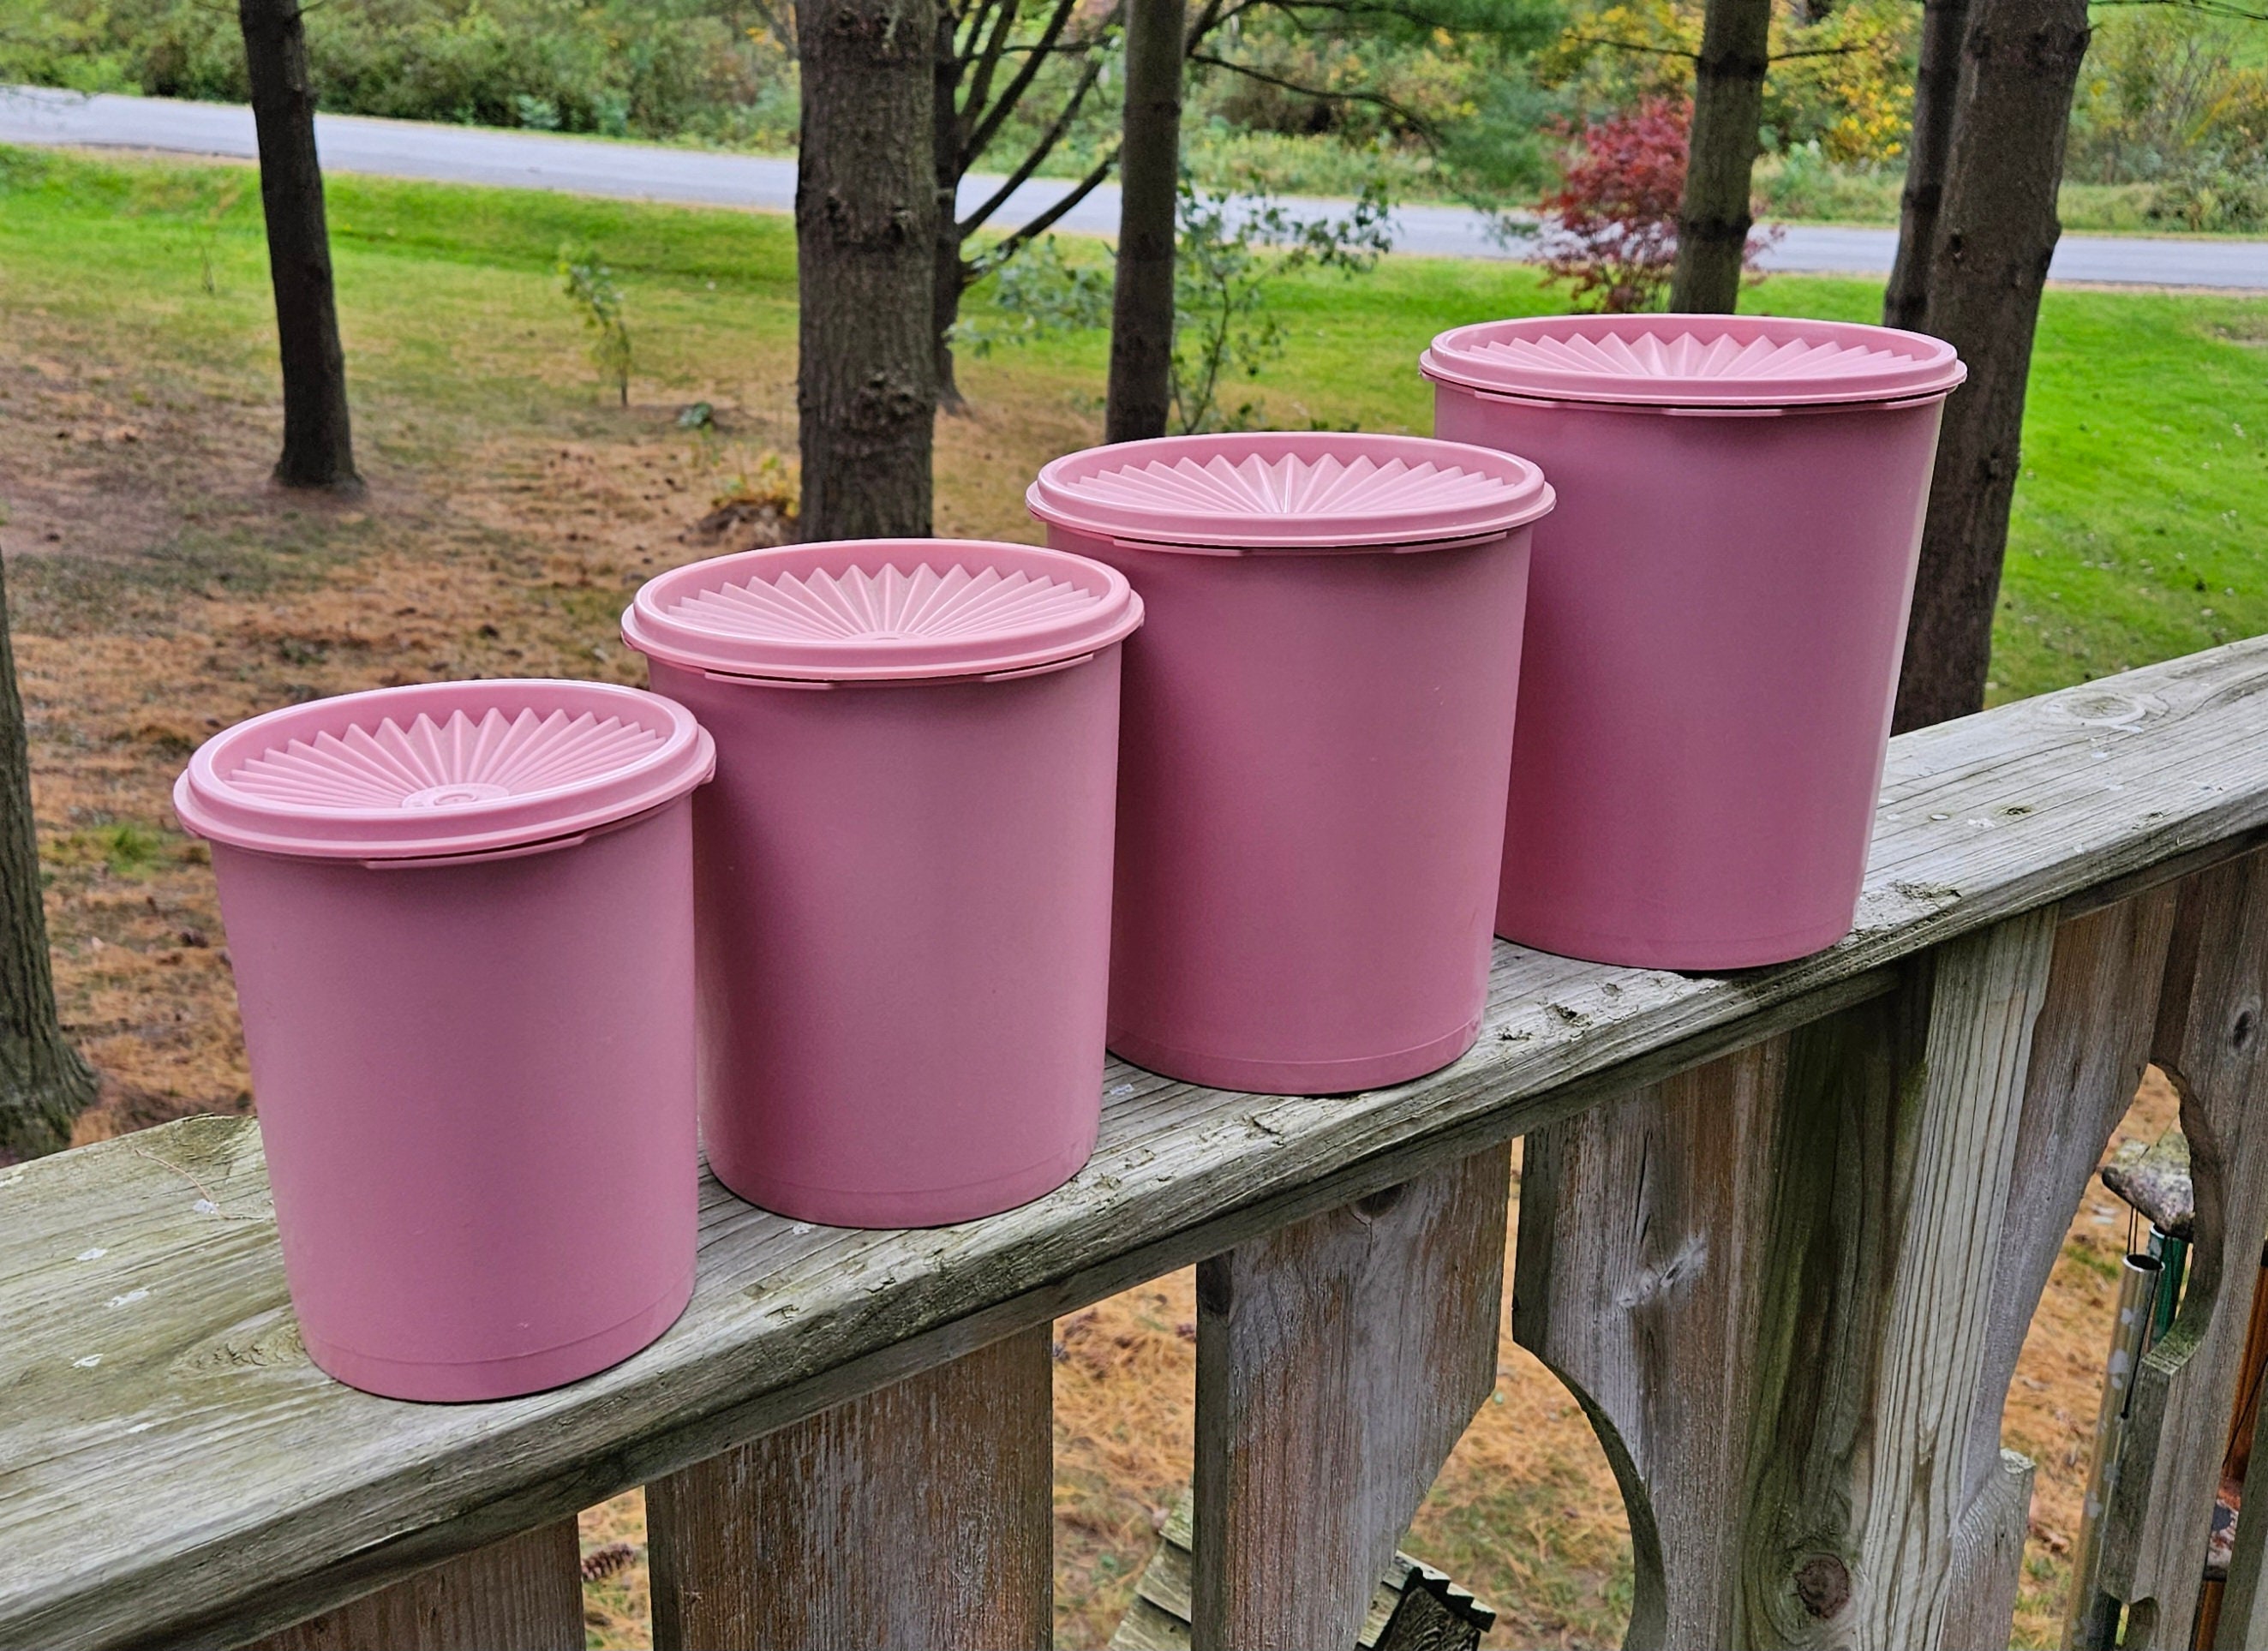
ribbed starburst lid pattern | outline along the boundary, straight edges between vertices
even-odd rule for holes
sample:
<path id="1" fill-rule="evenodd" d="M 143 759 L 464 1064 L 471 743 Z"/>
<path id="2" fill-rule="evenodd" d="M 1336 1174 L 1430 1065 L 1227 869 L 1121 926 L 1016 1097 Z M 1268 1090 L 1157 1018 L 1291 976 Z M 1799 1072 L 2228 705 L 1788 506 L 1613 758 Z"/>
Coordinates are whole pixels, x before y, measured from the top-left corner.
<path id="1" fill-rule="evenodd" d="M 1125 443 L 1072 453 L 1046 465 L 1027 493 L 1027 507 L 1043 521 L 1095 534 L 1164 548 L 1363 549 L 1470 539 L 1504 532 L 1547 513 L 1554 498 L 1539 469 L 1525 461 L 1488 449 L 1413 437 L 1334 432 L 1261 432 L 1172 438 Z"/>
<path id="2" fill-rule="evenodd" d="M 232 845 L 315 858 L 401 859 L 475 854 L 566 837 L 641 813 L 699 785 L 713 770 L 713 745 L 687 710 L 652 694 L 613 685 L 549 680 L 505 680 L 418 685 L 343 696 L 271 712 L 231 728 L 201 748 L 175 786 L 176 810 L 190 830 Z"/>
<path id="3" fill-rule="evenodd" d="M 1030 546 L 973 540 L 831 541 L 746 553 L 691 564 L 661 575 L 641 588 L 623 619 L 623 635 L 633 647 L 673 665 L 733 674 L 819 682 L 980 676 L 1023 671 L 1078 657 L 1122 638 L 1140 623 L 1141 604 L 1122 575 L 1089 559 Z"/>
<path id="4" fill-rule="evenodd" d="M 1966 372 L 1949 343 L 1922 335 L 1862 324 L 1763 317 L 1683 314 L 1546 316 L 1477 324 L 1447 331 L 1435 339 L 1420 364 L 1428 377 L 1484 391 L 1543 399 L 1664 406 L 1773 408 L 1897 400 L 1947 392 L 1960 383 Z"/>

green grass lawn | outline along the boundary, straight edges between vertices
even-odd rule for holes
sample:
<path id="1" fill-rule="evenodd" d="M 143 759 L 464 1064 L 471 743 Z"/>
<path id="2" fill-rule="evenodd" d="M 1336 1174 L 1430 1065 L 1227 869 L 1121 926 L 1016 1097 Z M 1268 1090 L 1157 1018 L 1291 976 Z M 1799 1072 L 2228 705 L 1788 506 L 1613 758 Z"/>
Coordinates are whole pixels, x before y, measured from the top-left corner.
<path id="1" fill-rule="evenodd" d="M 2055 290 L 2043 308 L 1996 645 L 1995 697 L 2016 697 L 2268 629 L 2260 530 L 2268 521 L 2268 299 Z M 379 408 L 365 438 L 404 465 L 438 460 L 513 419 L 605 427 L 552 267 L 563 242 L 595 244 L 627 285 L 642 394 L 696 396 L 725 387 L 763 409 L 782 443 L 792 425 L 794 306 L 792 225 L 783 217 L 341 176 L 331 182 L 332 219 L 350 358 L 357 390 Z M 239 387 L 271 351 L 256 195 L 244 168 L 172 163 L 116 163 L 0 150 L 0 306 L 29 303 L 123 350 Z M 1430 401 L 1414 359 L 1432 333 L 1459 322 L 1557 307 L 1534 272 L 1516 265 L 1391 258 L 1367 277 L 1295 275 L 1278 291 L 1292 343 L 1284 360 L 1252 386 L 1272 422 L 1425 431 Z M 966 368 L 979 402 L 1058 411 L 1072 424 L 1092 418 L 1106 349 L 1100 334 L 997 353 Z M 1749 291 L 1746 308 L 1871 320 L 1879 291 L 1866 282 L 1778 276 Z M 978 519 L 1012 524 L 1026 456 L 1001 452 L 997 474 L 955 475 L 954 486 L 999 497 Z"/>

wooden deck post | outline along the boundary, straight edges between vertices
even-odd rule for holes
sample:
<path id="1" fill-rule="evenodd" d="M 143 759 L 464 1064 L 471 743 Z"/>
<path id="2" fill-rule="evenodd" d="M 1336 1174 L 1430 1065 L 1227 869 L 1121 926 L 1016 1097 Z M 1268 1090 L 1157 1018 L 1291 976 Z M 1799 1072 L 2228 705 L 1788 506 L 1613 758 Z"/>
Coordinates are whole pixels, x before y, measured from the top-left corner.
<path id="1" fill-rule="evenodd" d="M 245 1651 L 580 1651 L 585 1641 L 577 1522 L 571 1516 L 474 1551 L 332 1610 L 253 1642 Z"/>
<path id="2" fill-rule="evenodd" d="M 1738 1525 L 1729 1515 L 1738 1501 L 1749 1442 L 1740 1424 L 1756 1407 L 1760 1226 L 1773 1176 L 1772 1148 L 1784 1096 L 1787 1039 L 1771 1039 L 1525 1137 L 1513 1310 L 1514 1337 L 1555 1370 L 1586 1406 L 1622 1485 L 1631 1530 L 1635 1575 L 1628 1647 L 1731 1647 L 1737 1617 Z"/>
<path id="3" fill-rule="evenodd" d="M 2268 1230 L 2268 1064 L 2263 999 L 2268 989 L 2268 850 L 2198 873 L 2182 884 L 2163 991 L 2159 1001 L 2154 1054 L 2182 1095 L 2181 1123 L 2189 1150 L 2197 1210 L 2183 1304 L 2176 1320 L 2143 1360 L 2132 1398 L 2126 1455 L 2103 1530 L 2102 1588 L 2130 1604 L 2123 1645 L 2134 1650 L 2188 1646 L 2264 1233 Z M 2224 1616 L 2228 1633 L 2242 1633 L 2247 1611 Z M 2239 1524 L 2239 1543 L 2250 1550 L 2263 1536 Z"/>
<path id="4" fill-rule="evenodd" d="M 1052 1641 L 1052 1328 L 1043 1323 L 650 1484 L 647 1507 L 656 1646 L 665 1651 L 761 1647 L 765 1651 L 1043 1651 Z"/>
<path id="5" fill-rule="evenodd" d="M 1201 1651 L 1342 1651 L 1355 1645 L 1375 1585 L 1440 1465 L 1495 1384 L 1508 1189 L 1508 1147 L 1496 1146 L 1344 1207 L 1299 1221 L 1200 1264 L 1191 1643 Z"/>
<path id="6" fill-rule="evenodd" d="M 2001 1447 L 2001 1417 L 2023 1342 L 2072 1221 L 2113 1130 L 2131 1105 L 2146 1064 L 2175 910 L 2175 890 L 2165 887 L 2059 924 L 2044 1001 L 2036 1027 L 1986 1323 L 1986 1342 L 1963 1470 L 1964 1509 L 1956 1537 L 1943 1645 L 1950 1651 L 2008 1643 L 2029 1516 L 2032 1464 Z"/>
<path id="7" fill-rule="evenodd" d="M 2047 909 L 1944 946 L 1911 968 L 1897 991 L 1528 1138 L 1515 1294 L 1514 1333 L 1576 1387 L 1626 1488 L 1638 1574 L 1630 1644 L 1736 1647 L 1834 1643 L 1882 1647 L 1936 1647 L 1948 1615 L 1948 1579 L 1969 1503 L 1962 1463 L 1984 1367 L 1994 1274 L 2035 1025 L 2045 995 L 2056 918 Z"/>

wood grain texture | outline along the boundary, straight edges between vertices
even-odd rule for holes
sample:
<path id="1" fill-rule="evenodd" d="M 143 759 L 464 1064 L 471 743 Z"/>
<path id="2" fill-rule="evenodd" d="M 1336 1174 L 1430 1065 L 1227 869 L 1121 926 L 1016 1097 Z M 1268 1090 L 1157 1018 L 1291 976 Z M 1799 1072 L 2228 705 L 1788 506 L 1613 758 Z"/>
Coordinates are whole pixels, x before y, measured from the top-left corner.
<path id="1" fill-rule="evenodd" d="M 2156 1027 L 2155 1057 L 2181 1094 L 2181 1125 L 2190 1150 L 2195 1212 L 2184 1295 L 2176 1321 L 2144 1358 L 2135 1382 L 2120 1476 L 2103 1527 L 2102 1588 L 2131 1605 L 2126 1642 L 2131 1647 L 2186 1646 L 2206 1555 L 2212 1507 L 2228 1429 L 2264 1231 L 2268 1233 L 2268 1060 L 2263 1060 L 2263 994 L 2268 988 L 2268 851 L 2200 873 L 2183 884 Z"/>
<path id="2" fill-rule="evenodd" d="M 2176 901 L 2173 888 L 2161 888 L 2058 924 L 2044 999 L 2034 1032 L 2015 1141 L 2010 1197 L 2001 1227 L 1987 1313 L 1984 1350 L 1962 1472 L 1963 1527 L 1983 1534 L 1957 1559 L 1945 1647 L 2006 1646 L 2012 1630 L 2009 1616 L 1987 1620 L 2003 1602 L 2013 1613 L 2027 1507 L 2008 1515 L 2009 1454 L 2001 1448 L 2001 1421 L 2007 1394 L 2039 1300 L 2109 1137 L 2132 1102 L 2149 1056 Z M 2009 1517 L 2016 1522 L 2014 1549 L 2002 1541 Z M 1999 1563 L 2009 1566 L 2005 1577 L 1976 1568 Z"/>
<path id="3" fill-rule="evenodd" d="M 581 1651 L 585 1640 L 577 1522 L 569 1517 L 463 1555 L 343 1606 L 259 1640 L 247 1651 Z"/>
<path id="4" fill-rule="evenodd" d="M 917 1647 L 930 1651 L 1043 1651 L 1051 1643 L 1052 1435 L 1050 1330 L 1041 1325 L 814 1416 L 649 1485 L 647 1498 L 655 1640 L 660 1650 L 866 1651 Z"/>
<path id="5" fill-rule="evenodd" d="M 2036 1464 L 2020 1453 L 2001 1448 L 1982 1488 L 1972 1493 L 1955 1534 L 1946 1616 L 1939 1641 L 1943 1651 L 2001 1651 L 2011 1644 L 2013 1620 L 2021 1582 Z"/>
<path id="6" fill-rule="evenodd" d="M 1742 1616 L 1733 1644 L 1935 1647 L 1945 1625 L 1956 1528 L 1966 1506 L 1960 1464 L 1974 1421 L 2033 1029 L 2045 994 L 2056 920 L 2044 909 L 1948 945 L 1916 968 L 1905 991 L 1798 1032 L 1790 1039 L 1786 1102 L 1765 1229 L 1759 1389 L 1742 1506 Z"/>
<path id="7" fill-rule="evenodd" d="M 1508 1150 L 1493 1147 L 1362 1201 L 1292 1225 L 1203 1263 L 1199 1269 L 1191 1641 L 1201 1651 L 1305 1651 L 1355 1645 L 1378 1581 L 1440 1467 L 1495 1383 L 1509 1172 Z"/>
<path id="8" fill-rule="evenodd" d="M 1828 953 L 1778 969 L 1697 977 L 1592 966 L 1499 946 L 1482 1040 L 1469 1055 L 1423 1081 L 1342 1098 L 1255 1098 L 1196 1089 L 1113 1063 L 1106 1073 L 1103 1137 L 1093 1162 L 1064 1190 L 994 1220 L 912 1234 L 800 1228 L 704 1187 L 701 1279 L 688 1312 L 655 1347 L 611 1371 L 556 1392 L 483 1406 L 402 1406 L 322 1379 L 295 1344 L 254 1130 L 247 1120 L 197 1120 L 0 1172 L 0 1295 L 10 1309 L 0 1369 L 0 1643 L 230 1645 L 282 1625 L 276 1590 L 288 1587 L 299 1611 L 324 1609 L 495 1538 L 526 1529 L 1115 1291 L 1880 992 L 1902 959 L 2015 913 L 2246 840 L 2268 817 L 2268 643 L 2250 641 L 1895 740 L 1857 932 Z"/>
<path id="9" fill-rule="evenodd" d="M 1779 1036 L 1531 1133 L 1524 1139 L 1513 1311 L 1514 1338 L 1556 1372 L 1585 1405 L 1620 1481 L 1630 1520 L 1635 1563 L 1630 1647 L 1734 1645 L 1738 1617 L 1737 1520 L 1749 1441 L 1740 1421 L 1755 1409 L 1763 1217 L 1771 1199 L 1787 1043 Z"/>
<path id="10" fill-rule="evenodd" d="M 1989 1263 L 2009 1198 L 2035 1025 L 2047 993 L 2055 918 L 2043 910 L 1943 947 L 1898 993 L 1531 1134 L 1524 1150 L 1514 1335 L 1567 1381 L 1594 1422 L 1630 1506 L 1635 1567 L 1631 1647 L 1827 1644 L 1932 1646 L 1948 1610 L 1956 1533 L 1992 1484 L 1942 1472 L 1971 1435 L 1989 1435 L 1997 1467 L 1999 1405 L 1992 1367 L 1997 1276 Z M 1964 1607 L 1977 1607 L 1976 1579 L 1962 1579 Z"/>

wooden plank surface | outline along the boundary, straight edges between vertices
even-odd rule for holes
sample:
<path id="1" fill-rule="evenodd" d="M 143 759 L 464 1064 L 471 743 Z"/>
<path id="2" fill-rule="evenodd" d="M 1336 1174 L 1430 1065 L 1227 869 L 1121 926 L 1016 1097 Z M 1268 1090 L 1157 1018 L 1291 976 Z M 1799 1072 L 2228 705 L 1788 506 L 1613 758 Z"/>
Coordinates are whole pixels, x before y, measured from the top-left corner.
<path id="1" fill-rule="evenodd" d="M 2268 991 L 2268 851 L 2198 873 L 2182 885 L 2154 1050 L 2182 1097 L 2182 1128 L 2189 1147 L 2196 1211 L 2183 1295 L 2176 1319 L 2143 1360 L 2135 1384 L 2118 1483 L 2102 1526 L 2102 1589 L 2130 1605 L 2124 1644 L 2133 1651 L 2188 1646 L 2263 1242 L 2268 1226 L 2268 1045 L 2262 999 Z"/>
<path id="2" fill-rule="evenodd" d="M 320 1377 L 297 1348 L 284 1301 L 255 1131 L 244 1121 L 197 1121 L 0 1172 L 0 1382 L 12 1397 L 0 1421 L 0 1642 L 230 1644 L 278 1626 L 270 1585 L 286 1578 L 319 1610 L 500 1536 L 523 1529 L 1120 1288 L 1881 991 L 1886 968 L 1942 939 L 2243 836 L 2268 820 L 2268 643 L 2247 642 L 1894 741 L 1858 932 L 1830 952 L 1783 968 L 1706 977 L 1590 966 L 1500 946 L 1481 1043 L 1428 1080 L 1354 1096 L 1257 1099 L 1204 1091 L 1112 1064 L 1099 1152 L 1069 1188 L 1005 1217 L 939 1231 L 873 1235 L 799 1227 L 704 1189 L 701 1282 L 687 1315 L 657 1346 L 615 1370 L 560 1391 L 490 1406 L 410 1406 L 357 1394 Z"/>
<path id="3" fill-rule="evenodd" d="M 1052 1633 L 1052 1434 L 1050 1329 L 1041 1325 L 835 1407 L 653 1483 L 646 1491 L 655 1642 L 660 1651 L 759 1647 L 770 1651 L 876 1651 L 896 1647 L 939 1651 L 1046 1651 Z"/>
<path id="4" fill-rule="evenodd" d="M 295 1625 L 256 1641 L 247 1651 L 582 1651 L 585 1639 L 577 1522 L 571 1516 L 467 1553 L 316 1618 Z"/>
<path id="5" fill-rule="evenodd" d="M 1495 1385 L 1509 1179 L 1509 1150 L 1495 1146 L 1349 1205 L 1291 1225 L 1206 1261 L 1198 1268 L 1191 1641 L 1199 1651 L 1300 1651 L 1355 1645 L 1379 1578 L 1443 1462 Z"/>

